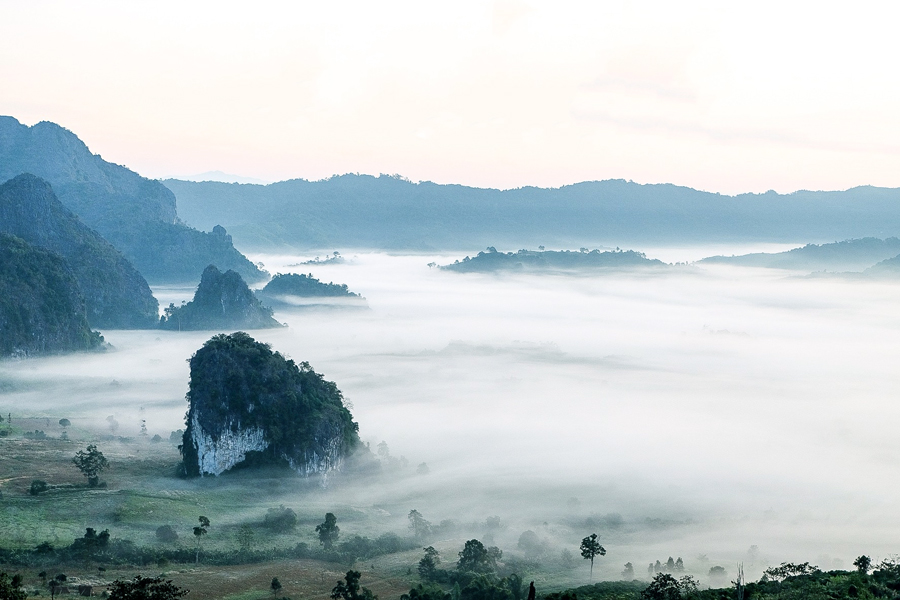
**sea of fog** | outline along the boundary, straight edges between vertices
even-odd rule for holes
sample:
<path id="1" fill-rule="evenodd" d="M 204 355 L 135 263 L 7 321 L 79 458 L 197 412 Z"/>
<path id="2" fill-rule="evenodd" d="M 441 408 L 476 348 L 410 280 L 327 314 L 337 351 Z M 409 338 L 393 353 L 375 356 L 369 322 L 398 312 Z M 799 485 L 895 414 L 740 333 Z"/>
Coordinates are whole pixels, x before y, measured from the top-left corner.
<path id="1" fill-rule="evenodd" d="M 392 454 L 429 467 L 429 475 L 356 492 L 355 502 L 388 503 L 401 497 L 433 521 L 500 516 L 508 526 L 509 545 L 527 528 L 547 537 L 576 535 L 580 520 L 596 530 L 610 553 L 598 565 L 601 576 L 615 577 L 627 560 L 639 571 L 650 561 L 681 555 L 689 565 L 707 558 L 722 565 L 744 561 L 751 577 L 769 563 L 810 560 L 825 568 L 847 566 L 862 552 L 877 558 L 900 551 L 896 508 L 900 503 L 900 380 L 896 366 L 900 335 L 900 284 L 804 278 L 782 271 L 728 267 L 685 267 L 668 274 L 455 274 L 427 266 L 448 263 L 458 256 L 348 254 L 342 264 L 297 264 L 308 256 L 253 256 L 270 271 L 311 273 L 322 280 L 344 283 L 364 296 L 368 307 L 298 307 L 275 313 L 286 328 L 250 332 L 297 361 L 305 360 L 339 386 L 351 404 L 363 440 L 374 446 L 386 440 Z M 0 363 L 0 408 L 102 421 L 113 414 L 125 430 L 145 419 L 152 435 L 183 427 L 189 358 L 211 332 L 104 331 L 115 350 L 102 354 Z M 647 253 L 668 260 L 691 260 L 714 253 L 701 247 Z M 191 298 L 193 289 L 156 288 L 161 305 Z"/>

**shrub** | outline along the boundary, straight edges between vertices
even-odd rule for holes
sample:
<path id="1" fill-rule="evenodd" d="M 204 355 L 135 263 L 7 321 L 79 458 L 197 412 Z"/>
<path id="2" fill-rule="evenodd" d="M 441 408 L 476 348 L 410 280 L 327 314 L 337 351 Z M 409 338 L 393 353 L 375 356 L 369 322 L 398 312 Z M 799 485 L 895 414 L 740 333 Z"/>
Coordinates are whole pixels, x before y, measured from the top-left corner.
<path id="1" fill-rule="evenodd" d="M 169 543 L 175 542 L 178 538 L 178 535 L 174 528 L 170 525 L 164 525 L 156 528 L 156 536 L 158 540 L 162 542 Z"/>
<path id="2" fill-rule="evenodd" d="M 29 494 L 35 496 L 36 496 L 47 491 L 49 488 L 48 484 L 44 481 L 40 480 L 33 480 L 29 489 Z"/>
<path id="3" fill-rule="evenodd" d="M 282 505 L 277 508 L 271 508 L 268 510 L 264 520 L 264 526 L 276 532 L 281 533 L 293 530 L 297 524 L 297 514 L 291 509 Z"/>

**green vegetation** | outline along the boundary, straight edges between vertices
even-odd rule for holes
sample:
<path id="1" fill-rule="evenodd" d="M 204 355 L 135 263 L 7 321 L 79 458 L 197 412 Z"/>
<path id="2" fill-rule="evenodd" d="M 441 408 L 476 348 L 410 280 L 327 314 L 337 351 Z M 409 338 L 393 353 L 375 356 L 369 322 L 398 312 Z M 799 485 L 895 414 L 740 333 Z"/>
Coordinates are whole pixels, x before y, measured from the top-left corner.
<path id="1" fill-rule="evenodd" d="M 239 424 L 245 430 L 262 430 L 267 446 L 257 458 L 264 462 L 280 464 L 286 461 L 295 469 L 303 473 L 326 471 L 339 464 L 358 443 L 357 426 L 343 402 L 343 397 L 335 383 L 327 381 L 307 363 L 296 364 L 242 331 L 231 335 L 219 334 L 210 339 L 190 360 L 191 371 L 188 398 L 190 405 L 183 445 L 184 466 L 187 475 L 200 475 L 202 457 L 198 455 L 197 439 L 204 435 L 215 441 L 227 430 L 235 432 Z"/>
<path id="2" fill-rule="evenodd" d="M 458 260 L 451 264 L 439 268 L 457 272 L 491 272 L 513 270 L 536 270 L 623 269 L 646 267 L 664 268 L 665 263 L 655 259 L 647 259 L 643 253 L 632 251 L 623 251 L 619 250 L 602 252 L 596 250 L 588 251 L 585 247 L 578 251 L 540 251 L 520 250 L 515 253 L 511 252 L 505 253 L 499 252 L 493 247 L 488 247 L 486 251 L 480 252 L 473 258 L 466 256 L 462 261 Z"/>
<path id="3" fill-rule="evenodd" d="M 371 590 L 365 587 L 360 588 L 360 583 L 361 573 L 357 571 L 351 570 L 345 574 L 345 581 L 338 581 L 331 593 L 330 598 L 333 600 L 377 600 L 378 598 Z"/>
<path id="4" fill-rule="evenodd" d="M 340 534 L 340 529 L 337 523 L 336 517 L 332 512 L 326 513 L 324 522 L 316 526 L 315 530 L 322 545 L 326 550 L 332 549 L 334 543 L 338 538 Z"/>
<path id="5" fill-rule="evenodd" d="M 7 600 L 25 600 L 27 596 L 26 592 L 21 589 L 22 584 L 22 580 L 21 576 L 17 574 L 10 577 L 6 572 L 0 571 L 0 598 Z"/>
<path id="6" fill-rule="evenodd" d="M 359 294 L 349 291 L 346 284 L 323 283 L 311 274 L 279 274 L 275 275 L 272 279 L 258 294 L 270 300 L 282 296 L 313 297 L 353 297 L 358 298 Z"/>
<path id="7" fill-rule="evenodd" d="M 277 508 L 270 508 L 267 512 L 264 519 L 264 526 L 268 529 L 276 533 L 285 533 L 294 530 L 297 524 L 297 515 L 291 508 L 287 508 L 283 504 Z"/>
<path id="8" fill-rule="evenodd" d="M 165 309 L 159 324 L 162 329 L 185 331 L 190 330 L 253 329 L 279 327 L 280 325 L 272 316 L 272 310 L 262 305 L 238 273 L 230 270 L 222 273 L 214 265 L 208 265 L 202 274 L 200 283 L 192 301 L 177 307 L 172 304 Z"/>
<path id="9" fill-rule="evenodd" d="M 0 231 L 17 236 L 32 245 L 56 252 L 63 258 L 74 276 L 83 295 L 87 319 L 92 327 L 118 329 L 149 328 L 154 326 L 158 318 L 158 304 L 144 278 L 114 247 L 96 232 L 85 225 L 60 202 L 47 182 L 25 173 L 0 186 Z"/>
<path id="10" fill-rule="evenodd" d="M 599 556 L 603 556 L 607 553 L 605 549 L 598 541 L 596 532 L 592 534 L 584 538 L 581 543 L 580 548 L 581 554 L 584 559 L 589 560 L 591 565 L 590 576 L 592 580 L 592 571 L 595 557 Z"/>
<path id="11" fill-rule="evenodd" d="M 78 451 L 73 459 L 75 465 L 88 480 L 89 487 L 98 487 L 100 484 L 99 475 L 109 467 L 109 463 L 101 451 L 97 449 L 96 445 L 91 444 L 83 451 Z"/>
<path id="12" fill-rule="evenodd" d="M 62 257 L 50 251 L 32 246 L 17 237 L 0 233 L 0 357 L 13 356 L 28 356 L 100 348 L 103 341 L 103 337 L 90 329 L 85 313 L 83 296 L 74 277 Z"/>
<path id="13" fill-rule="evenodd" d="M 129 581 L 115 580 L 109 588 L 109 600 L 176 600 L 188 594 L 189 590 L 182 589 L 173 584 L 171 580 L 165 580 L 160 577 L 146 577 L 138 575 Z"/>
<path id="14" fill-rule="evenodd" d="M 158 181 L 145 178 L 122 166 L 111 163 L 92 153 L 75 134 L 53 123 L 41 122 L 29 127 L 10 117 L 0 117 L 0 137 L 4 142 L 0 147 L 0 183 L 24 173 L 31 173 L 50 182 L 60 201 L 86 225 L 100 234 L 125 256 L 149 282 L 178 282 L 193 281 L 206 265 L 213 263 L 236 271 L 248 280 L 257 281 L 267 276 L 234 248 L 231 238 L 221 227 L 207 234 L 184 225 L 177 215 L 175 195 Z"/>

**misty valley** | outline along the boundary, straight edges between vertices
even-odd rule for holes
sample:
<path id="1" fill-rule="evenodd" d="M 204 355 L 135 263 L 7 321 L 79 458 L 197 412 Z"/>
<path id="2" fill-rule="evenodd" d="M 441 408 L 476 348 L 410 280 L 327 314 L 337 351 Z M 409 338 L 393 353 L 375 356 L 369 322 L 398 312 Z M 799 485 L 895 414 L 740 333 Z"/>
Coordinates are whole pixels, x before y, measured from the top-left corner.
<path id="1" fill-rule="evenodd" d="M 840 192 L 722 196 L 679 187 L 610 180 L 548 189 L 491 190 L 356 174 L 262 185 L 151 180 L 93 154 L 74 133 L 47 121 L 30 126 L 0 116 L 0 587 L 0 598 L 68 595 L 163 600 L 177 598 L 383 600 L 539 600 L 900 597 L 896 487 L 898 395 L 895 361 L 900 263 L 895 189 L 863 187 Z"/>
<path id="2" fill-rule="evenodd" d="M 897 385 L 891 358 L 899 324 L 894 307 L 900 288 L 888 278 L 809 277 L 806 271 L 699 260 L 715 253 L 701 247 L 648 249 L 652 269 L 473 269 L 456 273 L 437 266 L 469 263 L 456 254 L 391 254 L 345 251 L 340 259 L 310 263 L 306 255 L 250 254 L 249 259 L 272 273 L 304 275 L 279 285 L 309 286 L 312 280 L 341 282 L 321 293 L 337 302 L 279 302 L 270 314 L 278 327 L 245 329 L 255 341 L 333 381 L 358 428 L 359 442 L 338 469 L 299 472 L 285 464 L 265 463 L 192 478 L 182 472 L 191 360 L 216 332 L 217 324 L 199 328 L 102 329 L 107 350 L 0 361 L 2 433 L 0 553 L 4 571 L 19 573 L 29 595 L 89 586 L 98 594 L 137 575 L 173 582 L 194 597 L 362 597 L 365 589 L 382 598 L 526 598 L 532 580 L 539 596 L 563 598 L 734 597 L 736 580 L 754 597 L 813 597 L 812 593 L 892 595 L 897 583 L 895 498 L 884 469 L 896 462 Z M 184 307 L 201 297 L 196 284 L 152 286 L 161 306 Z M 93 486 L 72 459 L 93 445 L 109 463 Z M 595 532 L 605 553 L 582 559 L 582 542 Z M 340 303 L 360 296 L 366 301 L 351 311 Z M 865 573 L 853 564 L 861 555 L 872 560 Z M 335 536 L 321 536 L 331 514 Z"/>

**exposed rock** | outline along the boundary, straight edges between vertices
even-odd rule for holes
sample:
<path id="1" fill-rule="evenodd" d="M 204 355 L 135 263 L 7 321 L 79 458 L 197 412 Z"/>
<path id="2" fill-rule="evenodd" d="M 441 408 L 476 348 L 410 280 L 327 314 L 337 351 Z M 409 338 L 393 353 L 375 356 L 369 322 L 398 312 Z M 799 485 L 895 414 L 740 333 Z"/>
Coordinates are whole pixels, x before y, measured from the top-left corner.
<path id="1" fill-rule="evenodd" d="M 272 316 L 272 310 L 262 305 L 238 273 L 230 270 L 223 273 L 211 264 L 203 272 L 200 283 L 192 301 L 179 307 L 172 304 L 164 310 L 165 315 L 160 322 L 160 328 L 174 330 L 254 329 L 277 327 L 281 326 Z"/>
<path id="2" fill-rule="evenodd" d="M 85 314 L 84 301 L 75 278 L 62 257 L 48 250 L 35 247 L 12 235 L 0 233 L 0 356 L 26 357 L 33 355 L 95 349 L 102 345 L 103 337 L 90 330 Z"/>
<path id="3" fill-rule="evenodd" d="M 60 202 L 47 182 L 30 174 L 22 174 L 0 186 L 0 231 L 14 235 L 33 245 L 51 250 L 64 257 L 77 280 L 84 298 L 87 317 L 91 326 L 99 328 L 124 329 L 154 327 L 158 320 L 158 304 L 144 278 L 119 252 L 96 232 L 86 226 Z"/>
<path id="4" fill-rule="evenodd" d="M 246 461 L 252 453 L 256 464 L 286 464 L 302 475 L 323 474 L 341 468 L 345 458 L 358 442 L 357 425 L 344 405 L 341 392 L 333 382 L 326 381 L 305 362 L 298 365 L 242 331 L 230 335 L 220 334 L 210 339 L 190 360 L 191 376 L 187 398 L 190 404 L 182 448 L 185 473 L 192 476 L 218 475 Z"/>
<path id="5" fill-rule="evenodd" d="M 177 218 L 175 195 L 158 181 L 145 178 L 122 166 L 110 163 L 91 153 L 87 146 L 72 132 L 53 123 L 41 122 L 29 127 L 10 117 L 0 117 L 0 183 L 23 173 L 32 173 L 50 182 L 61 202 L 118 249 L 150 282 L 190 282 L 208 264 L 213 263 L 237 271 L 254 282 L 267 276 L 234 248 L 228 236 L 201 232 L 186 226 Z"/>

